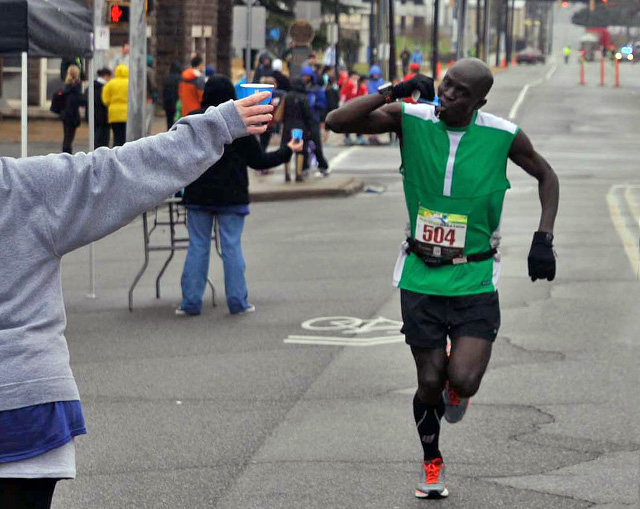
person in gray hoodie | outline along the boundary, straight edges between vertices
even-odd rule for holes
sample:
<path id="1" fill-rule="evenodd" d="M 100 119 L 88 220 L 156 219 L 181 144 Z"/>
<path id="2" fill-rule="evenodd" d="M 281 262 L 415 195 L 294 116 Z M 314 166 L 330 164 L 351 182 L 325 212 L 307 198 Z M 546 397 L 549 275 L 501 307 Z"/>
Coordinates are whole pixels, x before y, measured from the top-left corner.
<path id="1" fill-rule="evenodd" d="M 262 133 L 271 119 L 272 106 L 256 104 L 269 96 L 267 92 L 207 109 L 205 113 L 183 118 L 168 132 L 135 141 L 113 149 L 101 148 L 89 154 L 58 154 L 20 159 L 0 158 L 0 321 L 0 509 L 49 509 L 57 480 L 76 477 L 74 437 L 86 433 L 77 387 L 70 368 L 69 353 L 64 335 L 66 324 L 60 273 L 61 259 L 65 254 L 108 235 L 196 179 L 223 155 L 224 146 L 243 136 Z"/>

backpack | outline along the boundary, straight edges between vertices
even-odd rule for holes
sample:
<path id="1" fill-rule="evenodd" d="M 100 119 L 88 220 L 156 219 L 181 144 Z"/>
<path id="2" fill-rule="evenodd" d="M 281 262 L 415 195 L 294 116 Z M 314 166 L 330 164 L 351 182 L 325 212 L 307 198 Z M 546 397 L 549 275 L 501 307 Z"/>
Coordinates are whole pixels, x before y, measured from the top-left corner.
<path id="1" fill-rule="evenodd" d="M 62 89 L 58 89 L 54 94 L 51 101 L 50 111 L 57 114 L 61 114 L 64 109 L 65 103 L 65 98 Z"/>

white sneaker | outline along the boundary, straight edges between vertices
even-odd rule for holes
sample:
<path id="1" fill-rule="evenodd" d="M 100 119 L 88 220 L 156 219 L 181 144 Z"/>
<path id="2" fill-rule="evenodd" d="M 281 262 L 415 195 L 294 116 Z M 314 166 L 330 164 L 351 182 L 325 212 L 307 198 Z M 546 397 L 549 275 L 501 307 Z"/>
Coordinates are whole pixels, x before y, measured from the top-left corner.
<path id="1" fill-rule="evenodd" d="M 175 315 L 178 316 L 197 316 L 201 313 L 190 313 L 184 310 L 184 309 L 180 307 L 175 310 Z"/>
<path id="2" fill-rule="evenodd" d="M 248 305 L 250 306 L 241 311 L 233 314 L 240 315 L 251 313 L 256 311 L 256 309 L 254 305 L 250 304 Z"/>

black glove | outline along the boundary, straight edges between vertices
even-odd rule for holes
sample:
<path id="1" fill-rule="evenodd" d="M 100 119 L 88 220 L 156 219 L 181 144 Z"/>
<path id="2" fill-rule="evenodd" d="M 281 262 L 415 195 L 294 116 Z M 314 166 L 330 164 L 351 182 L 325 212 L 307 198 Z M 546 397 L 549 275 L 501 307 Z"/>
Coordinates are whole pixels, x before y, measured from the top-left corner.
<path id="1" fill-rule="evenodd" d="M 393 100 L 411 97 L 412 93 L 416 90 L 420 91 L 420 98 L 429 101 L 433 101 L 435 96 L 434 80 L 432 78 L 418 74 L 415 77 L 407 81 L 401 82 L 393 87 L 392 95 Z"/>
<path id="2" fill-rule="evenodd" d="M 551 282 L 555 277 L 556 269 L 556 255 L 553 249 L 553 234 L 545 232 L 534 232 L 532 244 L 528 257 L 528 272 L 532 281 L 546 279 Z"/>

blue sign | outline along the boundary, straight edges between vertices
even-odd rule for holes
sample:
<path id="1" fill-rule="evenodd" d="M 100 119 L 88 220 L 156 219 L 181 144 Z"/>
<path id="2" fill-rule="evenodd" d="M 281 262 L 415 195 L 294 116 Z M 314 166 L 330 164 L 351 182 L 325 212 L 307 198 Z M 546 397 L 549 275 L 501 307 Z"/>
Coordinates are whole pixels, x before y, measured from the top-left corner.
<path id="1" fill-rule="evenodd" d="M 278 27 L 274 27 L 269 30 L 269 37 L 270 39 L 275 41 L 280 40 L 281 34 L 281 29 Z"/>

